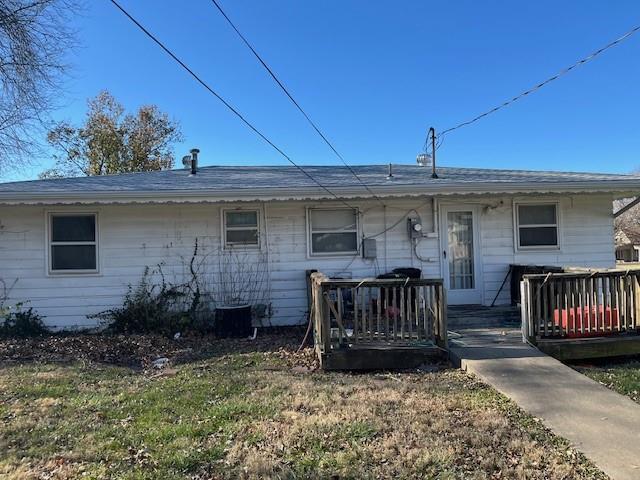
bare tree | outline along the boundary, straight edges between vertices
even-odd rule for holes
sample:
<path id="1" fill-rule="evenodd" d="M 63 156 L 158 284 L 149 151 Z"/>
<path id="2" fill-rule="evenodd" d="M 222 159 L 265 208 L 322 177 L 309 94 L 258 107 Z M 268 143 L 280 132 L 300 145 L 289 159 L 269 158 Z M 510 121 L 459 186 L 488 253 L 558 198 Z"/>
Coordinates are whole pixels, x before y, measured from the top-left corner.
<path id="1" fill-rule="evenodd" d="M 75 36 L 69 22 L 70 16 L 79 9 L 76 0 L 0 0 L 0 175 L 30 159 L 39 145 L 39 135 L 43 132 L 47 113 L 56 106 L 55 98 L 59 95 L 67 67 L 63 57 L 73 45 Z"/>
<path id="2" fill-rule="evenodd" d="M 614 224 L 616 234 L 623 231 L 635 231 L 640 232 L 640 206 L 636 205 L 620 215 L 615 217 Z M 613 211 L 617 212 L 623 208 L 632 201 L 634 200 L 634 198 L 618 199 L 614 201 Z"/>

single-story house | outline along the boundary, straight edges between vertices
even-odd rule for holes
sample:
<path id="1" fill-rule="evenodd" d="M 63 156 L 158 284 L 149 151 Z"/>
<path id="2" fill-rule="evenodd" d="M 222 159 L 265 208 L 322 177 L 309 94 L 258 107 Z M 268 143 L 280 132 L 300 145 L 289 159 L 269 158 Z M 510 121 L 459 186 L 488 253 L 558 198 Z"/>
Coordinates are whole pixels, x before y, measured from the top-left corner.
<path id="1" fill-rule="evenodd" d="M 622 226 L 615 231 L 616 259 L 619 262 L 635 263 L 640 262 L 640 227 L 636 227 Z"/>
<path id="2" fill-rule="evenodd" d="M 368 278 L 403 266 L 420 269 L 423 277 L 444 279 L 449 304 L 492 304 L 511 264 L 605 267 L 615 267 L 612 200 L 640 194 L 640 176 L 441 167 L 433 179 L 430 168 L 418 165 L 355 165 L 356 178 L 348 168 L 337 166 L 308 166 L 304 172 L 289 166 L 206 166 L 195 171 L 179 170 L 77 178 L 38 180 L 0 184 L 0 278 L 12 285 L 9 302 L 25 302 L 45 317 L 46 324 L 58 328 L 95 326 L 92 315 L 121 304 L 128 286 L 138 283 L 146 267 L 162 266 L 165 275 L 188 275 L 190 260 L 198 243 L 198 266 L 208 277 L 213 301 L 224 302 L 229 298 L 264 305 L 262 323 L 273 325 L 305 324 L 308 309 L 306 271 L 316 269 L 331 277 Z M 501 291 L 494 303 L 510 303 L 508 288 Z"/>

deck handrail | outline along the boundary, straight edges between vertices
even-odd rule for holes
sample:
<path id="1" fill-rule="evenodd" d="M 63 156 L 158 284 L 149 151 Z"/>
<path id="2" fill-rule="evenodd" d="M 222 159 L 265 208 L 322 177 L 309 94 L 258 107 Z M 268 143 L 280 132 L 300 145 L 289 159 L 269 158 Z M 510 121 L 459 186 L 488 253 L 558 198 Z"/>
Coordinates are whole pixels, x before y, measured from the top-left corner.
<path id="1" fill-rule="evenodd" d="M 377 345 L 435 345 L 447 349 L 446 293 L 441 279 L 332 279 L 320 272 L 310 274 L 311 300 L 311 312 L 314 331 L 314 343 L 319 356 L 332 350 L 364 345 L 372 346 Z"/>
<path id="2" fill-rule="evenodd" d="M 609 270 L 577 271 L 561 273 L 531 274 L 524 275 L 521 284 L 521 306 L 523 339 L 534 344 L 544 339 L 569 339 L 636 334 L 640 333 L 640 270 Z"/>

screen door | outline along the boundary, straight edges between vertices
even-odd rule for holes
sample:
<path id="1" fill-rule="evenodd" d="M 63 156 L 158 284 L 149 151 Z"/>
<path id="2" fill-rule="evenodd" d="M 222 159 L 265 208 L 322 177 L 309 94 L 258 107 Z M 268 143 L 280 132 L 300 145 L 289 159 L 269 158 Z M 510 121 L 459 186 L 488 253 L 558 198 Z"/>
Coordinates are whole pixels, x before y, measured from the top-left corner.
<path id="1" fill-rule="evenodd" d="M 481 291 L 478 278 L 477 225 L 475 207 L 441 207 L 442 224 L 441 237 L 444 243 L 442 257 L 445 282 L 448 292 L 448 300 L 450 304 L 476 304 L 481 303 Z"/>

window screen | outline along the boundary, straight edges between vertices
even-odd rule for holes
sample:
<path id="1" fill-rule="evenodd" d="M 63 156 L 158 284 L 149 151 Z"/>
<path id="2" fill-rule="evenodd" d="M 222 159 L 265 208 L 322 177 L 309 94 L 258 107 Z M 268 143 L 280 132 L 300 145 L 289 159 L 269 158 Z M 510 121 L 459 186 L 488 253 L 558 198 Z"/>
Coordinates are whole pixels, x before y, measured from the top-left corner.
<path id="1" fill-rule="evenodd" d="M 310 254 L 334 254 L 357 253 L 358 249 L 357 232 L 357 211 L 354 209 L 311 209 L 309 213 Z"/>
<path id="2" fill-rule="evenodd" d="M 550 247 L 555 247 L 559 246 L 558 239 L 557 204 L 527 204 L 517 206 L 518 232 L 518 245 L 521 248 Z"/>
<path id="3" fill-rule="evenodd" d="M 97 261 L 96 214 L 51 214 L 50 219 L 50 272 L 94 272 L 98 270 Z"/>

